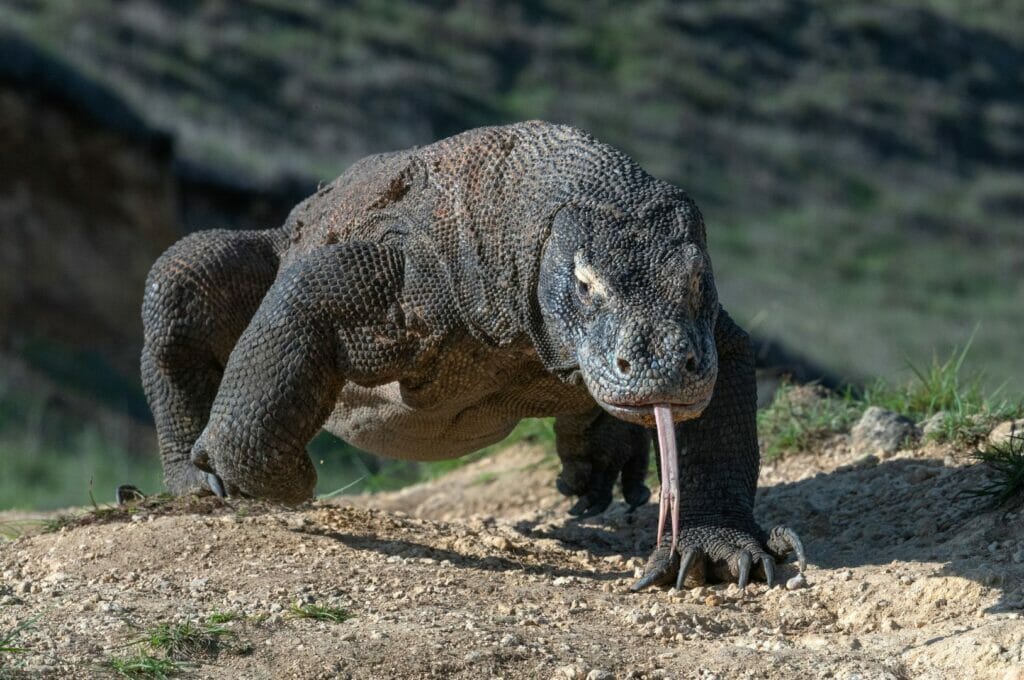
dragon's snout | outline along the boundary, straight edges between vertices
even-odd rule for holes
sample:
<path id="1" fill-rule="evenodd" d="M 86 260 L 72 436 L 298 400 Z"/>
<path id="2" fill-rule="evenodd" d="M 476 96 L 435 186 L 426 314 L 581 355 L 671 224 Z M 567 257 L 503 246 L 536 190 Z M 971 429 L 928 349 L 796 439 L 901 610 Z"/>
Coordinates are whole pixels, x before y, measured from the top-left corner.
<path id="1" fill-rule="evenodd" d="M 608 334 L 609 342 L 595 351 L 583 354 L 581 364 L 590 393 L 607 411 L 619 418 L 648 425 L 653 424 L 652 405 L 668 404 L 676 421 L 699 416 L 709 402 L 717 374 L 717 356 L 713 342 L 705 342 L 700 333 L 672 321 L 654 321 L 647 319 L 636 319 L 621 326 L 616 332 Z"/>

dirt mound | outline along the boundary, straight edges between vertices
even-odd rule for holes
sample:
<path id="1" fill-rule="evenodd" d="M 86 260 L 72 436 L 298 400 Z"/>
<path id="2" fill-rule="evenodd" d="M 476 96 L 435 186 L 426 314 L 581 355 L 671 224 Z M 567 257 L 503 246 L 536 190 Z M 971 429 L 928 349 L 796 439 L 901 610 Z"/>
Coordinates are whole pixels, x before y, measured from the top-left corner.
<path id="1" fill-rule="evenodd" d="M 555 464 L 538 449 L 519 447 L 470 465 L 446 477 L 396 493 L 316 503 L 293 511 L 262 504 L 178 501 L 15 540 L 0 547 L 0 637 L 20 623 L 32 622 L 15 641 L 28 652 L 0 654 L 0 675 L 79 676 L 98 673 L 109 658 L 162 653 L 137 640 L 159 622 L 225 620 L 217 642 L 193 654 L 183 672 L 205 677 L 372 677 L 775 678 L 812 677 L 865 678 L 1024 677 L 1024 534 L 1019 513 L 986 512 L 977 500 L 955 498 L 960 489 L 978 486 L 986 473 L 947 448 L 928 447 L 887 457 L 856 458 L 840 438 L 819 457 L 792 457 L 764 467 L 757 508 L 763 524 L 787 523 L 801 532 L 810 558 L 807 589 L 790 590 L 753 585 L 744 596 L 734 585 L 629 594 L 627 588 L 652 545 L 656 506 L 629 513 L 620 502 L 595 519 L 577 523 L 566 516 L 569 503 L 554 492 Z M 353 617 L 341 623 L 300 617 L 317 611 L 308 604 Z M 786 564 L 783 579 L 796 573 Z"/>

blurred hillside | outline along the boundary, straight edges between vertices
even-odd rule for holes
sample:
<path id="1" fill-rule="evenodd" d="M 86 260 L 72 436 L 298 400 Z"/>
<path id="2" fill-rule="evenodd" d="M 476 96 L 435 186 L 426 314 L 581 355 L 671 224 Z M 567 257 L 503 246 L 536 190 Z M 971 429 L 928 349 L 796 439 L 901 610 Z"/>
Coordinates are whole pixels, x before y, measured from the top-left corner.
<path id="1" fill-rule="evenodd" d="M 840 3 L 709 0 L 700 2 L 434 2 L 224 1 L 6 0 L 0 7 L 0 221 L 8 245 L 0 255 L 0 350 L 29 373 L 84 388 L 124 413 L 146 417 L 136 386 L 139 283 L 153 257 L 183 232 L 213 226 L 272 227 L 299 197 L 367 153 L 422 144 L 479 125 L 541 118 L 578 125 L 633 155 L 648 171 L 684 186 L 704 210 L 722 299 L 742 323 L 850 379 L 907 376 L 906 359 L 922 364 L 977 334 L 967 362 L 1013 394 L 1024 392 L 1024 364 L 1018 357 L 1024 313 L 1024 7 L 1014 0 L 959 3 L 952 0 Z"/>
<path id="2" fill-rule="evenodd" d="M 257 185 L 273 185 L 287 179 L 329 180 L 365 153 L 426 143 L 473 126 L 538 117 L 577 124 L 634 155 L 649 171 L 686 187 L 706 212 L 724 300 L 763 333 L 783 340 L 840 371 L 866 376 L 903 369 L 905 357 L 920 361 L 963 341 L 980 322 L 972 359 L 1024 389 L 1024 364 L 1014 357 L 1024 319 L 1024 8 L 1013 0 L 972 3 L 928 0 L 877 3 L 741 2 L 459 2 L 197 1 L 192 2 L 19 0 L 5 4 L 0 21 L 115 89 L 151 123 L 173 133 L 181 162 Z"/>

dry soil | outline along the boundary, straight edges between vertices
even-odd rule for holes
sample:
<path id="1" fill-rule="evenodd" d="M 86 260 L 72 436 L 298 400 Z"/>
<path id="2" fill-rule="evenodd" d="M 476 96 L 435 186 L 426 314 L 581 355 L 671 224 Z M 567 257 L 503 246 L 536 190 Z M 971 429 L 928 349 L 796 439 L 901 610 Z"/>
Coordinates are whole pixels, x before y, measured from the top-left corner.
<path id="1" fill-rule="evenodd" d="M 806 589 L 751 585 L 744 594 L 733 585 L 630 593 L 628 587 L 653 544 L 656 505 L 629 514 L 620 501 L 599 517 L 581 523 L 566 516 L 569 503 L 553 489 L 558 465 L 538 449 L 520 446 L 464 467 L 452 475 L 395 493 L 333 500 L 295 509 L 212 499 L 184 499 L 83 521 L 46 534 L 34 531 L 0 546 L 0 635 L 30 621 L 15 643 L 28 651 L 0 654 L 0 676 L 87 677 L 103 675 L 107 659 L 151 651 L 141 639 L 145 630 L 163 621 L 202 620 L 215 612 L 239 614 L 217 647 L 192 657 L 185 675 L 200 677 L 289 678 L 359 677 L 572 678 L 1024 678 L 1024 533 L 1021 514 L 989 510 L 980 501 L 956 495 L 980 484 L 988 473 L 960 451 L 934 445 L 885 457 L 856 458 L 841 436 L 817 456 L 794 456 L 763 466 L 756 512 L 764 526 L 785 523 L 799 531 L 809 554 Z M 294 618 L 289 609 L 297 602 L 344 608 L 354 617 L 341 623 Z M 782 569 L 783 581 L 796 573 L 790 563 Z"/>

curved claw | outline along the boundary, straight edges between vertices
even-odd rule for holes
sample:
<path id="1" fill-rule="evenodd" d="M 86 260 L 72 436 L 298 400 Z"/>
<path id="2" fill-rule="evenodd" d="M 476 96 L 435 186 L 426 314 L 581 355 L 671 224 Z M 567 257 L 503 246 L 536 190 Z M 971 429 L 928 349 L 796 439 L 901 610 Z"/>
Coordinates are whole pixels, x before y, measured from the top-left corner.
<path id="1" fill-rule="evenodd" d="M 642 484 L 631 488 L 623 488 L 623 496 L 631 511 L 646 504 L 649 500 L 651 496 L 651 491 L 646 485 Z"/>
<path id="2" fill-rule="evenodd" d="M 227 497 L 222 480 L 214 473 L 208 472 L 205 475 L 206 482 L 212 492 L 221 499 L 225 499 Z"/>
<path id="3" fill-rule="evenodd" d="M 699 552 L 699 549 L 695 547 L 688 547 L 682 555 L 675 587 L 678 591 L 683 589 L 686 575 L 695 562 Z"/>
<path id="4" fill-rule="evenodd" d="M 752 556 L 748 550 L 742 550 L 739 555 L 738 560 L 738 585 L 741 590 L 746 588 L 749 582 L 752 563 Z"/>
<path id="5" fill-rule="evenodd" d="M 608 500 L 602 499 L 595 502 L 579 515 L 580 520 L 599 515 L 604 512 L 611 503 L 611 498 L 606 499 Z"/>
<path id="6" fill-rule="evenodd" d="M 651 585 L 662 585 L 670 582 L 674 573 L 674 554 L 666 545 L 656 549 L 651 556 L 645 569 L 645 573 L 629 588 L 633 592 L 637 592 Z"/>
<path id="7" fill-rule="evenodd" d="M 760 559 L 764 571 L 766 583 L 769 589 L 773 587 L 774 581 L 774 559 L 771 555 L 763 554 Z"/>
<path id="8" fill-rule="evenodd" d="M 772 529 L 768 537 L 767 546 L 772 553 L 779 559 L 783 558 L 791 552 L 795 552 L 798 562 L 799 570 L 802 574 L 806 568 L 806 555 L 801 541 L 796 533 L 790 528 L 781 526 L 777 526 Z"/>

